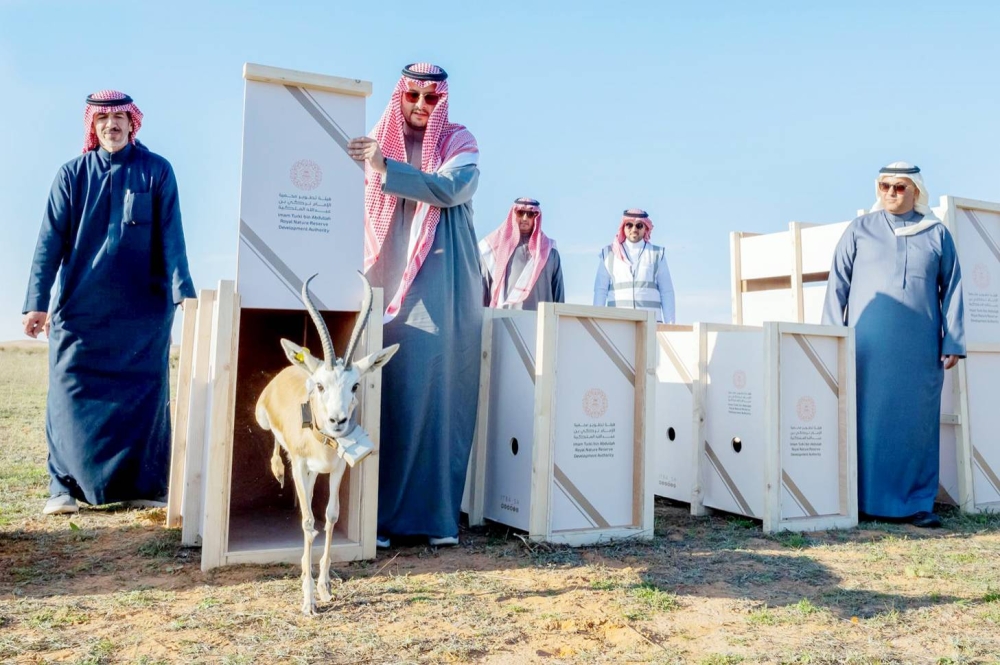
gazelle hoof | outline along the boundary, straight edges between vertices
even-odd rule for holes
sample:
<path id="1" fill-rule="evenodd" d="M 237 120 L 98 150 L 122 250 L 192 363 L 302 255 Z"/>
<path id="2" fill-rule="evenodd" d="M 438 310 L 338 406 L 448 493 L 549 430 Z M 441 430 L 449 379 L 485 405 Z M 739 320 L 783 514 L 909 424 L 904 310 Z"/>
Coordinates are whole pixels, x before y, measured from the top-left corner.
<path id="1" fill-rule="evenodd" d="M 317 609 L 315 604 L 307 602 L 304 602 L 301 608 L 301 612 L 306 616 L 310 616 L 311 617 L 317 615 Z"/>
<path id="2" fill-rule="evenodd" d="M 318 583 L 317 588 L 317 592 L 320 600 L 324 602 L 328 602 L 332 600 L 331 586 L 329 581 L 326 581 Z"/>

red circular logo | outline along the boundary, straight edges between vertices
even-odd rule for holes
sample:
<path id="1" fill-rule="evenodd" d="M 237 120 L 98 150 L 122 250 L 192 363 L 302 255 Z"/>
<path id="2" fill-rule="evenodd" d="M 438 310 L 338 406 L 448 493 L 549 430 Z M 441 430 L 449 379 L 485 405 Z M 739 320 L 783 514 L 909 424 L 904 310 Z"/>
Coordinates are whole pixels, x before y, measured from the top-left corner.
<path id="1" fill-rule="evenodd" d="M 737 370 L 733 375 L 733 385 L 738 389 L 742 389 L 746 387 L 747 379 L 745 372 L 742 370 Z"/>
<path id="2" fill-rule="evenodd" d="M 816 404 L 813 398 L 809 396 L 803 396 L 798 401 L 796 408 L 797 414 L 801 422 L 810 422 L 815 418 L 817 409 Z"/>
<path id="3" fill-rule="evenodd" d="M 585 413 L 592 418 L 598 418 L 602 417 L 606 414 L 608 407 L 608 399 L 606 393 L 602 390 L 598 388 L 593 388 L 586 391 L 583 397 L 583 408 Z"/>
<path id="4" fill-rule="evenodd" d="M 302 159 L 294 163 L 290 169 L 290 180 L 295 187 L 301 190 L 310 191 L 316 189 L 322 181 L 323 175 L 321 167 L 314 161 L 306 159 Z"/>
<path id="5" fill-rule="evenodd" d="M 991 275 L 986 265 L 979 263 L 974 266 L 972 273 L 972 279 L 974 284 L 980 289 L 984 290 L 988 289 L 991 283 Z"/>

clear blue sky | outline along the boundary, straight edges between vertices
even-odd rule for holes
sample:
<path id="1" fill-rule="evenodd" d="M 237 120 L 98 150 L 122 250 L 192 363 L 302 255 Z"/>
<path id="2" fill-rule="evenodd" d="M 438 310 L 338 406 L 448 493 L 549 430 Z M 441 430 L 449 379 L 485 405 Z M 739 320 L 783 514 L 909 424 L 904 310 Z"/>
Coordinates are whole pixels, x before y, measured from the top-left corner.
<path id="1" fill-rule="evenodd" d="M 498 226 L 515 196 L 534 196 L 543 203 L 546 231 L 560 243 L 571 301 L 589 302 L 598 248 L 610 241 L 624 207 L 647 208 L 656 224 L 654 242 L 666 245 L 678 298 L 678 320 L 729 320 L 729 231 L 781 231 L 790 221 L 837 222 L 872 204 L 874 172 L 884 164 L 901 158 L 921 165 L 934 203 L 941 194 L 1000 201 L 1000 2 L 506 2 L 63 2 L 0 0 L 0 122 L 7 146 L 0 164 L 0 340 L 19 339 L 24 290 L 43 208 L 55 170 L 81 150 L 83 98 L 91 91 L 112 87 L 131 93 L 146 115 L 140 139 L 172 162 L 178 178 L 192 273 L 199 288 L 235 276 L 243 96 L 242 66 L 245 61 L 373 81 L 367 125 L 375 123 L 404 63 L 427 60 L 450 71 L 451 119 L 469 126 L 480 143 L 482 178 L 474 202 L 479 236 Z"/>

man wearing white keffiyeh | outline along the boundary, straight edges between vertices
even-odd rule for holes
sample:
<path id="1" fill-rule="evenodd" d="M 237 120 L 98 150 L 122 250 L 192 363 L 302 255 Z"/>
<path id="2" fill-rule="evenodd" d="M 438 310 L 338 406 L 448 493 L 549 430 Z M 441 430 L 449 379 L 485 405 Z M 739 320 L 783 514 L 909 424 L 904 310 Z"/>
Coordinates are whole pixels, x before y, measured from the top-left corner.
<path id="1" fill-rule="evenodd" d="M 383 370 L 378 526 L 380 547 L 389 545 L 389 536 L 428 536 L 432 545 L 457 544 L 460 507 L 475 424 L 479 377 L 483 289 L 471 202 L 478 184 L 478 147 L 472 134 L 464 126 L 449 122 L 447 73 L 435 65 L 422 63 L 405 66 L 384 114 L 369 136 L 350 140 L 348 153 L 366 166 L 365 267 L 372 285 L 383 288 L 388 299 L 383 336 L 385 345 L 400 343 L 397 359 Z"/>
<path id="2" fill-rule="evenodd" d="M 907 521 L 919 527 L 937 527 L 942 523 L 932 511 L 939 484 L 939 417 L 944 370 L 952 368 L 965 353 L 961 273 L 956 248 L 950 233 L 928 207 L 928 193 L 918 167 L 905 162 L 894 162 L 881 169 L 875 181 L 877 200 L 871 212 L 854 220 L 846 229 L 836 249 L 829 277 L 823 319 L 824 324 L 854 327 L 856 340 L 859 510 L 867 516 Z"/>
<path id="3" fill-rule="evenodd" d="M 554 242 L 541 231 L 542 217 L 539 201 L 529 198 L 519 198 L 514 202 L 503 224 L 481 241 L 479 245 L 487 284 L 486 301 L 492 308 L 536 310 L 539 302 L 564 302 L 564 289 L 560 258 Z"/>

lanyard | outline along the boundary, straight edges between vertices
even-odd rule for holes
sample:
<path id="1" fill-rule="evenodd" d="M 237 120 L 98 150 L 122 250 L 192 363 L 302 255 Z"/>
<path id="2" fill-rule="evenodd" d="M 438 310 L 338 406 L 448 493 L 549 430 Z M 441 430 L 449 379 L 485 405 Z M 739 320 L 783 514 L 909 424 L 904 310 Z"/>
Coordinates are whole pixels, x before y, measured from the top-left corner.
<path id="1" fill-rule="evenodd" d="M 644 240 L 642 248 L 634 261 L 629 254 L 628 247 L 623 242 L 623 249 L 630 262 L 629 270 L 634 282 L 641 257 L 645 251 L 648 243 Z M 633 289 L 634 291 L 634 284 Z"/>

